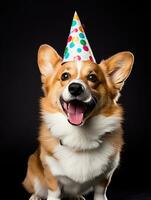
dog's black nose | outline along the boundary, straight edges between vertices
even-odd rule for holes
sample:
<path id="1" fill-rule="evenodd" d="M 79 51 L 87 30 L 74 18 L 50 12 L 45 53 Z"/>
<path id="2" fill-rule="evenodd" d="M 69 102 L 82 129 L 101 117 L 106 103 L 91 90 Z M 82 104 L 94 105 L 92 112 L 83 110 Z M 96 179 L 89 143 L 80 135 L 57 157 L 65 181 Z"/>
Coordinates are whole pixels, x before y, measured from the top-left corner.
<path id="1" fill-rule="evenodd" d="M 75 97 L 80 95 L 84 92 L 84 88 L 82 84 L 78 83 L 71 83 L 69 86 L 69 91 L 71 95 L 75 96 Z"/>

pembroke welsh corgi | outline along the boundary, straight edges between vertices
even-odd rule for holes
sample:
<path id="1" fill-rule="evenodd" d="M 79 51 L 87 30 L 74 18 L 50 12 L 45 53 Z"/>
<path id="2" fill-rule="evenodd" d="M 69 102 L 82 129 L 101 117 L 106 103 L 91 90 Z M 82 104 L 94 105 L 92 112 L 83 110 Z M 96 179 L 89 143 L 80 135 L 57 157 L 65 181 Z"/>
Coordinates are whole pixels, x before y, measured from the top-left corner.
<path id="1" fill-rule="evenodd" d="M 39 48 L 38 57 L 38 63 L 41 74 L 42 88 L 45 96 L 40 99 L 41 121 L 39 136 L 39 148 L 29 157 L 28 164 L 27 174 L 23 184 L 27 191 L 32 194 L 30 199 L 35 200 L 39 199 L 58 200 L 66 196 L 79 198 L 83 195 L 90 191 L 94 190 L 94 200 L 106 200 L 106 190 L 114 171 L 117 167 L 119 163 L 121 150 L 123 143 L 123 133 L 121 125 L 123 118 L 123 109 L 117 102 L 124 83 L 131 71 L 134 59 L 133 54 L 127 51 L 118 53 L 111 57 L 96 64 L 90 61 L 74 61 L 62 63 L 62 59 L 54 49 L 48 45 L 43 45 Z"/>

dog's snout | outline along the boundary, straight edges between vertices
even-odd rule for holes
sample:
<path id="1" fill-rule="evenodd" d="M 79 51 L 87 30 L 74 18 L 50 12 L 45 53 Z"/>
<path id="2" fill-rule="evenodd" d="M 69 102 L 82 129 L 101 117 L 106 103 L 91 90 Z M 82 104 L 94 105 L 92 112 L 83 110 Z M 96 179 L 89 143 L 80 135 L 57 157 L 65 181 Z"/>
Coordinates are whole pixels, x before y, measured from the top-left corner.
<path id="1" fill-rule="evenodd" d="M 77 96 L 82 95 L 80 94 L 84 93 L 84 88 L 82 84 L 78 83 L 71 83 L 69 86 L 69 90 L 70 94 L 76 97 Z"/>

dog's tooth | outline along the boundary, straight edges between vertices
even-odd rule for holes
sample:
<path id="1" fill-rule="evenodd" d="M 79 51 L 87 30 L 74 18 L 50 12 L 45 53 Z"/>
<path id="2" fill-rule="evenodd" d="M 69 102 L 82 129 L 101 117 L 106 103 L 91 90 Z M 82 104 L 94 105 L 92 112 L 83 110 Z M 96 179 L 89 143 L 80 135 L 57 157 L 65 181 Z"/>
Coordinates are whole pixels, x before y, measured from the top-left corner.
<path id="1" fill-rule="evenodd" d="M 67 103 L 64 102 L 63 105 L 64 109 L 67 110 Z"/>

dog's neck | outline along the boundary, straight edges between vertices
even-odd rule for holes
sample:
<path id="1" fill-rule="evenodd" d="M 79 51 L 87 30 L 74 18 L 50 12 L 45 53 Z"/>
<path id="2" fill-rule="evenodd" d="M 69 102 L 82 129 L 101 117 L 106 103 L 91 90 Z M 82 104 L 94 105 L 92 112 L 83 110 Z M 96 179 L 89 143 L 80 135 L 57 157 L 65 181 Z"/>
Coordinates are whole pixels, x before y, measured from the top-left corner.
<path id="1" fill-rule="evenodd" d="M 72 151 L 77 152 L 81 152 L 85 151 L 84 152 L 93 150 L 89 148 L 82 149 L 81 148 L 79 149 L 78 147 L 78 149 L 75 147 L 70 146 L 72 145 L 69 146 L 63 143 L 62 139 L 59 139 L 59 143 L 60 145 L 72 150 Z M 98 145 L 95 149 L 100 147 L 102 145 L 103 141 L 101 139 L 99 140 L 98 138 L 97 143 L 98 141 Z M 108 132 L 108 134 L 109 134 L 109 133 Z"/>
<path id="2" fill-rule="evenodd" d="M 118 116 L 113 115 L 108 117 L 106 117 L 102 115 L 98 115 L 90 119 L 82 126 L 74 126 L 69 123 L 66 117 L 66 116 L 61 113 L 43 113 L 43 119 L 51 133 L 53 137 L 57 138 L 60 142 L 60 144 L 79 151 L 82 150 L 89 150 L 98 148 L 102 142 L 102 138 L 105 134 L 110 132 L 110 133 L 119 128 L 121 123 L 122 118 Z"/>

